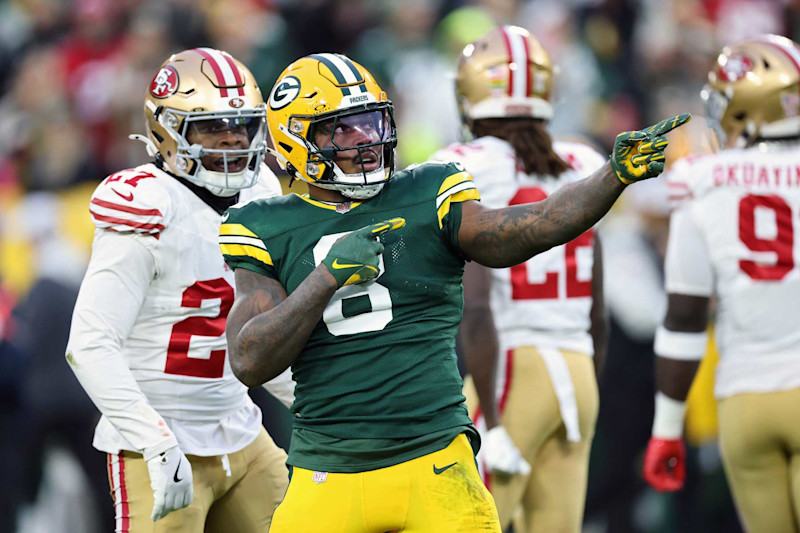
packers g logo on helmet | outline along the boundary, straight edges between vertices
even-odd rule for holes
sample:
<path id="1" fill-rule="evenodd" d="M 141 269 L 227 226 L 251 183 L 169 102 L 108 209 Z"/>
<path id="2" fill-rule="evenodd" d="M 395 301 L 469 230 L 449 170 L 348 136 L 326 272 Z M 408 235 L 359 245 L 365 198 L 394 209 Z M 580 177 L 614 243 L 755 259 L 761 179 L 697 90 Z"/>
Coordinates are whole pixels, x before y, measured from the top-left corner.
<path id="1" fill-rule="evenodd" d="M 301 58 L 287 67 L 271 91 L 267 113 L 268 128 L 278 163 L 292 176 L 319 187 L 338 191 L 349 198 L 366 199 L 378 193 L 394 173 L 394 152 L 396 137 L 392 104 L 369 72 L 362 66 L 342 54 L 320 53 Z M 347 133 L 354 131 L 361 133 L 356 138 Z"/>
<path id="2" fill-rule="evenodd" d="M 269 99 L 269 107 L 273 110 L 279 110 L 290 104 L 300 94 L 300 81 L 294 76 L 286 76 L 278 81 L 273 89 Z"/>

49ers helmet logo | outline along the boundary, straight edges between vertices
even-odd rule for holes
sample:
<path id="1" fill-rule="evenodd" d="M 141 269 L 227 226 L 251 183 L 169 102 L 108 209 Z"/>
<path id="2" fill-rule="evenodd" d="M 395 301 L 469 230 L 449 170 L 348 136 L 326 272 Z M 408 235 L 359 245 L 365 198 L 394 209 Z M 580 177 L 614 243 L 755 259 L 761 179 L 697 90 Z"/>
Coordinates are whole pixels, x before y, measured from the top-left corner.
<path id="1" fill-rule="evenodd" d="M 177 91 L 179 83 L 179 78 L 176 69 L 170 65 L 168 65 L 160 69 L 160 70 L 153 79 L 150 85 L 150 93 L 155 98 L 167 98 Z"/>
<path id="2" fill-rule="evenodd" d="M 746 56 L 740 54 L 730 55 L 725 64 L 720 66 L 718 70 L 718 75 L 721 80 L 727 82 L 735 82 L 741 79 L 749 72 L 753 69 L 754 65 L 753 61 Z"/>
<path id="3" fill-rule="evenodd" d="M 276 110 L 282 109 L 291 103 L 299 94 L 301 85 L 299 79 L 294 76 L 286 76 L 279 81 L 275 86 L 270 96 L 269 103 L 271 109 Z"/>

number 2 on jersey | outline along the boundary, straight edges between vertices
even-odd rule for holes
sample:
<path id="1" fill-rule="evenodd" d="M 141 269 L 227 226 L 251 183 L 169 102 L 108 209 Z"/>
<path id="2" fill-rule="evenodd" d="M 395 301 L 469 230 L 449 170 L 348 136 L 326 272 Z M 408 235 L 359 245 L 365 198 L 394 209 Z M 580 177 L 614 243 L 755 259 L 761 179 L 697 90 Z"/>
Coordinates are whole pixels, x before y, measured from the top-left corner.
<path id="1" fill-rule="evenodd" d="M 559 299 L 559 272 L 547 272 L 544 282 L 530 282 L 528 278 L 528 264 L 527 262 L 511 267 L 510 271 L 513 300 L 547 299 Z M 590 229 L 565 245 L 566 298 L 588 297 L 592 296 L 592 280 L 578 280 L 578 272 L 577 249 L 583 247 L 592 248 L 594 243 L 594 231 Z M 514 205 L 537 202 L 545 199 L 548 195 L 539 187 L 524 187 L 519 189 L 513 198 L 509 201 L 509 205 Z"/>
<path id="2" fill-rule="evenodd" d="M 739 239 L 746 245 L 748 249 L 754 252 L 770 252 L 775 258 L 773 264 L 766 264 L 762 261 L 744 260 L 739 261 L 740 269 L 752 279 L 757 280 L 780 281 L 794 268 L 793 246 L 794 238 L 793 220 L 791 207 L 782 197 L 775 195 L 757 195 L 749 194 L 741 199 L 739 205 Z M 771 211 L 774 216 L 775 235 L 771 238 L 766 238 L 757 234 L 757 208 L 766 213 Z"/>
<path id="3" fill-rule="evenodd" d="M 165 373 L 169 374 L 208 378 L 219 378 L 223 377 L 226 350 L 212 350 L 208 359 L 189 357 L 190 340 L 194 336 L 219 337 L 225 333 L 225 322 L 234 300 L 234 289 L 223 277 L 211 280 L 199 281 L 190 286 L 183 292 L 181 306 L 187 308 L 201 308 L 204 300 L 220 299 L 220 310 L 216 317 L 191 316 L 177 323 L 173 327 L 168 346 Z"/>

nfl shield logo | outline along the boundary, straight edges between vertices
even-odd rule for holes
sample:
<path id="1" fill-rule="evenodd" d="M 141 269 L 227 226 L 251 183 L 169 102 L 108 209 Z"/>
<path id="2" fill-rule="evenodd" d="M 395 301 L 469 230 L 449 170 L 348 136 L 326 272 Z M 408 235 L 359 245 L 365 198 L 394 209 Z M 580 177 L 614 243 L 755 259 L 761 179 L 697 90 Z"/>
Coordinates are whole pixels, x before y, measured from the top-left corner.
<path id="1" fill-rule="evenodd" d="M 336 204 L 336 211 L 340 213 L 346 213 L 351 209 L 352 203 L 353 202 L 342 202 L 344 203 L 340 203 Z"/>
<path id="2" fill-rule="evenodd" d="M 315 471 L 313 474 L 312 479 L 315 483 L 319 484 L 325 482 L 327 478 L 328 473 L 327 472 L 323 472 Z"/>

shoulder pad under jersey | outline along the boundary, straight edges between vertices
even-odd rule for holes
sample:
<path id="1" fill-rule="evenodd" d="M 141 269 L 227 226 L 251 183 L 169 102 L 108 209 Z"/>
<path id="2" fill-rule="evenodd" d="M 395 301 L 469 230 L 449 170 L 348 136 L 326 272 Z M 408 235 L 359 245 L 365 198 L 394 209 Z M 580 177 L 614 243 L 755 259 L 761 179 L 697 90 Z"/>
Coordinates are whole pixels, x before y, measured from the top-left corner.
<path id="1" fill-rule="evenodd" d="M 471 200 L 480 200 L 480 195 L 471 175 L 460 162 L 438 162 L 432 161 L 408 168 L 398 174 L 398 181 L 409 179 L 415 183 L 415 189 L 420 190 L 430 197 L 435 197 L 435 206 L 440 229 L 443 225 L 443 220 L 449 213 L 451 204 Z"/>
<path id="2" fill-rule="evenodd" d="M 670 207 L 675 209 L 687 202 L 701 195 L 712 186 L 712 163 L 715 156 L 711 155 L 689 155 L 675 162 L 663 178 L 666 183 Z"/>
<path id="3" fill-rule="evenodd" d="M 165 227 L 168 206 L 170 205 L 170 197 L 161 180 L 173 178 L 166 176 L 152 165 L 144 165 L 136 168 L 119 171 L 107 177 L 95 190 L 90 201 L 90 212 L 94 225 L 98 228 L 123 233 L 136 233 L 158 237 Z"/>
<path id="4" fill-rule="evenodd" d="M 499 161 L 506 159 L 513 161 L 515 157 L 514 151 L 510 144 L 503 140 L 495 137 L 485 136 L 466 143 L 458 143 L 452 144 L 438 151 L 431 159 L 441 161 L 459 161 L 474 175 L 482 173 L 487 170 L 496 171 Z"/>

